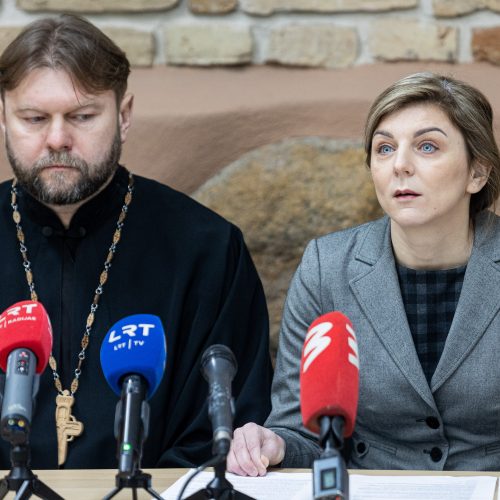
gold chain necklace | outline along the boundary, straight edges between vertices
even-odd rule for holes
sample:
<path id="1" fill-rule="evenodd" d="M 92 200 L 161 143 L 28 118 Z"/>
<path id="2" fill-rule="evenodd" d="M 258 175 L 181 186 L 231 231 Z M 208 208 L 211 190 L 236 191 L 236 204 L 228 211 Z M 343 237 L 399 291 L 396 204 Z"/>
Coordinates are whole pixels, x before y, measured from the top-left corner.
<path id="1" fill-rule="evenodd" d="M 57 369 L 57 363 L 52 353 L 49 359 L 49 364 L 53 374 L 54 384 L 58 394 L 56 398 L 56 424 L 58 447 L 58 463 L 60 467 L 66 461 L 67 453 L 67 444 L 83 433 L 83 423 L 76 420 L 75 416 L 70 413 L 75 400 L 75 393 L 77 392 L 83 363 L 86 357 L 86 350 L 89 344 L 91 330 L 93 325 L 95 316 L 103 290 L 116 249 L 121 237 L 121 233 L 132 197 L 134 182 L 133 176 L 129 171 L 129 180 L 123 206 L 120 213 L 104 265 L 99 280 L 86 322 L 86 326 L 81 341 L 81 350 L 78 355 L 77 366 L 74 371 L 74 377 L 69 390 L 64 390 Z M 11 190 L 11 205 L 23 264 L 32 301 L 39 301 L 35 288 L 31 263 L 28 258 L 24 232 L 21 226 L 21 217 L 17 203 L 17 179 L 13 179 Z"/>

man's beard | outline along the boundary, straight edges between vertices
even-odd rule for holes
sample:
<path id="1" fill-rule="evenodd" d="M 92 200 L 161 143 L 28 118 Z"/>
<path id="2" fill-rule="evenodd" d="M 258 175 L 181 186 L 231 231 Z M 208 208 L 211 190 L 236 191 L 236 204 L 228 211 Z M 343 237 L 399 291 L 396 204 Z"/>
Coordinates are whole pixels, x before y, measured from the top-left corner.
<path id="1" fill-rule="evenodd" d="M 118 130 L 112 144 L 103 160 L 94 164 L 90 164 L 66 151 L 52 152 L 40 159 L 30 167 L 21 164 L 12 149 L 7 134 L 6 138 L 6 150 L 9 161 L 19 184 L 30 194 L 42 203 L 57 205 L 65 205 L 74 204 L 86 199 L 95 194 L 111 177 L 116 171 L 121 154 L 121 138 Z M 54 165 L 75 168 L 79 173 L 79 178 L 75 181 L 66 180 L 66 172 L 52 172 L 49 181 L 44 180 L 41 175 L 42 169 Z"/>

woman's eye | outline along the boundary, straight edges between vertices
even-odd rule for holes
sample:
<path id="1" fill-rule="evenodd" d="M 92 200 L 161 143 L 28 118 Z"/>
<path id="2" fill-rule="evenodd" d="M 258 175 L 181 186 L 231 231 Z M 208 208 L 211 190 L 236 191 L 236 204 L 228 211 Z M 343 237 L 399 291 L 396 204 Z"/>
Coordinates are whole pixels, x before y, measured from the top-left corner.
<path id="1" fill-rule="evenodd" d="M 431 153 L 435 151 L 436 151 L 437 148 L 432 144 L 430 143 L 425 143 L 421 146 L 421 150 L 425 153 Z"/>
<path id="2" fill-rule="evenodd" d="M 391 153 L 394 150 L 391 145 L 384 144 L 380 146 L 379 145 L 378 152 L 382 154 L 387 154 Z"/>

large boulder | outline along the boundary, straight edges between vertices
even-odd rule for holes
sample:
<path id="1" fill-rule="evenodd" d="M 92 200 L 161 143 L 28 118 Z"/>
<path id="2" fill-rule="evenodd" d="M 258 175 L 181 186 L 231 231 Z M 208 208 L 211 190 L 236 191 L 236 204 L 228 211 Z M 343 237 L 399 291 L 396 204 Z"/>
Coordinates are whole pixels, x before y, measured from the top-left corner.
<path id="1" fill-rule="evenodd" d="M 258 148 L 244 155 L 200 187 L 193 195 L 199 201 L 238 225 L 242 230 L 264 285 L 270 313 L 272 352 L 276 350 L 282 307 L 291 277 L 299 262 L 305 246 L 309 240 L 326 233 L 365 222 L 382 214 L 376 199 L 369 172 L 364 163 L 364 152 L 359 142 L 315 137 L 292 139 Z"/>

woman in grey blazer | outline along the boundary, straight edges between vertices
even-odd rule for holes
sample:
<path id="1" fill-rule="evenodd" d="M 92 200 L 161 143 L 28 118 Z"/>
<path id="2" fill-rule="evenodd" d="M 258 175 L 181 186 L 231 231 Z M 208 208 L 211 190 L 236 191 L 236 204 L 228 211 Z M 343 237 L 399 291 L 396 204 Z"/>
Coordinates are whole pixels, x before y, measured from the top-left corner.
<path id="1" fill-rule="evenodd" d="M 269 464 L 308 468 L 319 453 L 317 438 L 303 427 L 300 414 L 299 377 L 301 351 L 307 329 L 313 320 L 328 311 L 339 310 L 350 318 L 356 331 L 360 359 L 358 412 L 347 466 L 354 468 L 384 469 L 481 470 L 500 470 L 500 219 L 487 209 L 499 198 L 500 158 L 492 127 L 492 111 L 489 102 L 479 91 L 464 82 L 432 73 L 417 73 L 400 80 L 384 91 L 372 105 L 365 127 L 366 156 L 379 202 L 387 215 L 382 219 L 319 238 L 309 243 L 291 285 L 285 304 L 273 390 L 273 408 L 264 428 L 251 423 L 235 431 L 227 469 L 241 475 L 264 475 Z"/>

